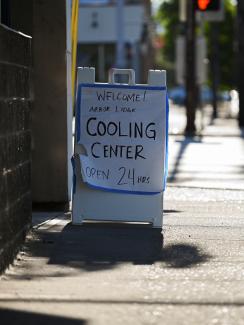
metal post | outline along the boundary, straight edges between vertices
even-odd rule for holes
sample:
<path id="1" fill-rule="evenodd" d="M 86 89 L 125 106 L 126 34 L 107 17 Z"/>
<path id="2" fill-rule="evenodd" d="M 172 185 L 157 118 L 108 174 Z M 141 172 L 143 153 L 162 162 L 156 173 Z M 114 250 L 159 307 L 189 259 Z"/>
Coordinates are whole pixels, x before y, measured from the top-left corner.
<path id="1" fill-rule="evenodd" d="M 195 59 L 195 18 L 194 5 L 194 1 L 188 0 L 187 3 L 187 10 L 186 33 L 186 107 L 187 123 L 185 131 L 185 135 L 194 135 L 196 130 L 195 122 L 196 108 L 196 82 Z"/>
<path id="2" fill-rule="evenodd" d="M 199 36 L 197 42 L 197 49 L 199 57 L 197 58 L 196 67 L 196 78 L 198 81 L 197 92 L 198 90 L 198 107 L 200 111 L 201 115 L 201 120 L 200 124 L 201 132 L 204 128 L 204 114 L 203 103 L 202 92 L 204 80 L 206 78 L 205 73 L 205 69 L 204 64 L 205 66 L 204 60 L 206 56 L 206 51 L 205 46 L 201 46 L 202 42 L 205 38 L 204 33 L 204 19 L 202 13 L 200 13 L 199 16 Z"/>
<path id="3" fill-rule="evenodd" d="M 238 80 L 239 100 L 239 125 L 240 127 L 244 127 L 244 81 L 243 77 L 244 73 L 244 40 L 243 36 L 244 32 L 244 1 L 238 0 Z"/>
<path id="4" fill-rule="evenodd" d="M 116 15 L 116 22 L 117 34 L 116 53 L 116 67 L 119 68 L 124 68 L 125 66 L 125 58 L 124 51 L 125 53 L 124 44 L 124 0 L 117 0 L 117 4 L 116 9 L 117 10 Z"/>
<path id="5" fill-rule="evenodd" d="M 105 48 L 104 44 L 100 44 L 98 47 L 98 73 L 100 83 L 105 81 Z"/>
<path id="6" fill-rule="evenodd" d="M 212 119 L 214 119 L 218 117 L 218 110 L 217 103 L 218 105 L 217 96 L 219 84 L 219 43 L 219 26 L 218 22 L 216 23 L 212 23 L 212 29 L 211 27 L 212 37 L 212 53 L 211 58 L 212 84 L 213 98 L 212 102 L 213 108 Z"/>

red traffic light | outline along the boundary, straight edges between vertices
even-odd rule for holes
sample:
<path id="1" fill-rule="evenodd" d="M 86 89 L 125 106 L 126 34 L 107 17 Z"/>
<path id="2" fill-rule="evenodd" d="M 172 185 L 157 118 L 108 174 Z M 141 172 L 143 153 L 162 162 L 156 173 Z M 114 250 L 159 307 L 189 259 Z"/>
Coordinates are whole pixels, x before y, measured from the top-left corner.
<path id="1" fill-rule="evenodd" d="M 198 0 L 197 2 L 199 3 L 197 5 L 200 10 L 206 10 L 210 2 L 210 0 Z"/>
<path id="2" fill-rule="evenodd" d="M 220 10 L 220 0 L 196 0 L 195 3 L 195 9 L 198 11 L 216 11 Z"/>

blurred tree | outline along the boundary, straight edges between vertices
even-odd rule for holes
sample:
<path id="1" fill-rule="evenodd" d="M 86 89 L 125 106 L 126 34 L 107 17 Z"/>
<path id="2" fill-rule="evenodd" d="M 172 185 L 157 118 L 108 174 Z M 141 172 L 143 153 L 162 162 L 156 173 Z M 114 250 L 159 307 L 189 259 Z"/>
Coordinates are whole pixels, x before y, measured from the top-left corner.
<path id="1" fill-rule="evenodd" d="M 161 53 L 159 53 L 158 58 L 159 63 L 162 65 L 162 68 L 167 70 L 167 80 L 168 86 L 172 86 L 175 82 L 174 66 L 175 56 L 175 42 L 176 38 L 179 34 L 180 29 L 179 12 L 179 0 L 172 0 L 168 1 L 163 1 L 156 15 L 156 20 L 163 28 L 163 32 L 162 30 L 164 41 L 164 45 Z"/>
<path id="2" fill-rule="evenodd" d="M 211 29 L 215 28 L 217 23 L 219 26 L 219 42 L 220 64 L 220 84 L 221 88 L 230 89 L 236 86 L 236 75 L 234 67 L 235 65 L 235 57 L 234 48 L 236 40 L 235 22 L 236 12 L 236 7 L 231 0 L 225 0 L 225 18 L 223 22 L 216 23 L 208 22 L 205 23 L 205 34 L 207 38 L 208 46 L 208 58 L 212 58 L 213 47 L 211 43 Z M 184 24 L 179 21 L 179 0 L 165 0 L 161 5 L 156 15 L 157 22 L 161 24 L 163 28 L 164 38 L 164 46 L 161 55 L 160 61 L 164 68 L 168 70 L 169 74 L 169 84 L 171 85 L 175 83 L 174 75 L 175 45 L 175 41 L 177 36 L 184 31 Z"/>
<path id="3" fill-rule="evenodd" d="M 217 23 L 206 23 L 206 33 L 208 44 L 208 57 L 214 59 L 213 54 L 213 46 L 210 35 L 212 29 L 216 28 L 216 24 L 220 25 L 219 26 L 219 38 L 218 42 L 219 48 L 219 53 L 220 63 L 219 61 L 220 69 L 220 87 L 224 89 L 231 89 L 236 88 L 236 84 L 237 82 L 236 78 L 235 63 L 235 56 L 236 32 L 236 7 L 231 0 L 225 0 L 225 18 L 223 22 Z"/>

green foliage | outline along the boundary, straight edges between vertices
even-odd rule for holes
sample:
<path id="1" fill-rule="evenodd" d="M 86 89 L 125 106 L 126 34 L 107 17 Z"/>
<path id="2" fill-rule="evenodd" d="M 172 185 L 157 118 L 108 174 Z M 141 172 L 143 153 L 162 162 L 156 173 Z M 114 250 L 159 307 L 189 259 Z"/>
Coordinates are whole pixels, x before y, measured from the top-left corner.
<path id="1" fill-rule="evenodd" d="M 215 60 L 213 53 L 213 43 L 211 40 L 211 35 L 215 27 L 219 28 L 219 37 L 218 42 L 220 61 L 220 87 L 223 89 L 232 89 L 236 87 L 235 83 L 236 83 L 235 51 L 236 35 L 236 7 L 232 4 L 230 0 L 225 0 L 225 18 L 223 22 L 215 23 L 206 23 L 205 33 L 207 38 L 208 44 L 208 56 L 211 62 Z"/>
<path id="2" fill-rule="evenodd" d="M 235 56 L 234 49 L 236 36 L 235 33 L 236 7 L 232 4 L 231 0 L 225 0 L 225 20 L 219 23 L 205 22 L 205 33 L 208 45 L 208 57 L 210 60 L 214 60 L 212 53 L 213 53 L 213 47 L 211 41 L 211 30 L 216 27 L 217 23 L 219 26 L 219 38 L 218 42 L 220 58 L 220 84 L 221 88 L 229 89 L 235 87 Z M 163 27 L 165 44 L 163 49 L 159 56 L 159 61 L 169 73 L 169 80 L 170 84 L 174 83 L 174 70 L 173 68 L 175 60 L 175 42 L 176 38 L 184 29 L 184 24 L 179 21 L 179 0 L 164 0 L 162 3 L 155 17 L 157 22 Z"/>
<path id="3" fill-rule="evenodd" d="M 164 32 L 164 46 L 162 52 L 158 55 L 159 59 L 158 61 L 162 66 L 162 68 L 167 70 L 167 75 L 168 85 L 171 86 L 174 84 L 175 76 L 174 70 L 175 46 L 175 40 L 179 33 L 179 0 L 171 0 L 169 1 L 164 1 L 161 5 L 157 13 L 156 17 L 156 21 L 162 25 Z"/>
<path id="4" fill-rule="evenodd" d="M 163 25 L 165 32 L 164 36 L 165 44 L 163 51 L 163 55 L 165 59 L 171 61 L 174 57 L 174 50 L 175 40 L 177 36 L 179 33 L 179 1 L 177 0 L 173 0 L 171 1 L 164 1 L 161 5 L 156 18 Z"/>

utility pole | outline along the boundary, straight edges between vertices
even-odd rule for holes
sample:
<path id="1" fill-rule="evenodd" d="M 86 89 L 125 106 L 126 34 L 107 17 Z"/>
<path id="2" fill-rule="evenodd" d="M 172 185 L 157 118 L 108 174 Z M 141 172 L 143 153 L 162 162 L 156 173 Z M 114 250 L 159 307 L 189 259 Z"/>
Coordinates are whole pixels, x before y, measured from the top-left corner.
<path id="1" fill-rule="evenodd" d="M 238 5 L 237 10 L 238 10 L 237 14 L 238 20 L 238 61 L 237 59 L 238 65 L 238 81 L 239 101 L 239 125 L 240 127 L 244 127 L 244 78 L 243 80 L 244 72 L 244 36 L 243 38 L 244 32 L 244 1 L 242 0 L 238 0 Z"/>
<path id="2" fill-rule="evenodd" d="M 197 100 L 196 99 L 196 93 L 197 89 L 196 86 L 195 51 L 195 18 L 194 1 L 190 0 L 187 0 L 186 10 L 187 14 L 186 27 L 186 110 L 187 122 L 185 131 L 185 135 L 191 136 L 195 135 L 196 129 L 195 123 L 196 107 Z"/>
<path id="3" fill-rule="evenodd" d="M 116 53 L 116 68 L 125 68 L 125 61 L 124 34 L 124 0 L 117 0 L 116 7 L 116 24 L 117 34 Z"/>
<path id="4" fill-rule="evenodd" d="M 213 21 L 211 28 L 212 47 L 211 60 L 211 64 L 212 84 L 213 98 L 212 102 L 213 108 L 212 119 L 214 119 L 218 117 L 218 98 L 217 93 L 218 95 L 219 81 L 219 72 L 220 74 L 219 63 L 220 58 L 219 51 L 219 24 L 218 22 L 214 23 Z"/>

